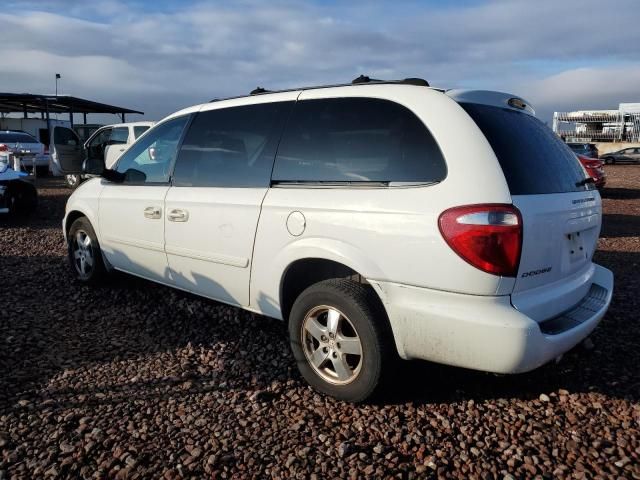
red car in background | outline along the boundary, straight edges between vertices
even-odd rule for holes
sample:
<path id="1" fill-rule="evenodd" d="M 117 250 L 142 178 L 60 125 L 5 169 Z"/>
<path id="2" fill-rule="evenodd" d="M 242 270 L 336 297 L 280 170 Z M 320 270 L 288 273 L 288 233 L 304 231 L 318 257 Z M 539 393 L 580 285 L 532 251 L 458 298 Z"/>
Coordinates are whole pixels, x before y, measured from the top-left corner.
<path id="1" fill-rule="evenodd" d="M 606 175 L 604 171 L 604 161 L 598 159 L 592 158 L 580 154 L 576 154 L 579 160 L 587 172 L 593 179 L 596 187 L 601 189 L 606 183 Z"/>

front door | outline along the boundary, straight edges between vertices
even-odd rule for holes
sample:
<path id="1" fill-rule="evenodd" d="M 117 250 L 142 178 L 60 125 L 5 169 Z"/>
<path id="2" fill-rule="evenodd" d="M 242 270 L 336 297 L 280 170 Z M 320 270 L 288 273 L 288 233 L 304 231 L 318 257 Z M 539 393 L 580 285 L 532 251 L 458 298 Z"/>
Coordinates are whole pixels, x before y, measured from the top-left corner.
<path id="1" fill-rule="evenodd" d="M 171 283 L 164 246 L 164 201 L 169 188 L 169 173 L 173 164 L 178 144 L 188 119 L 188 115 L 170 120 L 159 125 L 140 142 L 122 156 L 114 168 L 120 175 L 117 183 L 104 180 L 105 186 L 100 197 L 99 212 L 99 220 L 101 236 L 101 247 L 111 265 L 120 270 L 164 283 Z"/>
<path id="2" fill-rule="evenodd" d="M 85 143 L 85 159 L 97 160 L 101 163 L 104 164 L 105 149 L 108 144 L 109 139 L 111 135 L 112 127 L 105 127 L 96 131 Z"/>
<path id="3" fill-rule="evenodd" d="M 214 103 L 196 115 L 187 133 L 177 158 L 172 185 L 165 200 L 165 247 L 174 284 L 180 288 L 234 305 L 247 306 L 249 302 L 249 285 L 254 239 L 262 203 L 270 184 L 270 176 L 276 149 L 283 123 L 297 93 L 280 96 L 280 101 L 218 109 Z"/>
<path id="4" fill-rule="evenodd" d="M 71 129 L 61 126 L 55 126 L 53 130 L 51 150 L 54 163 L 58 172 L 54 173 L 67 174 L 76 174 L 82 172 L 82 165 L 84 158 L 84 154 L 82 144 L 77 134 Z"/>

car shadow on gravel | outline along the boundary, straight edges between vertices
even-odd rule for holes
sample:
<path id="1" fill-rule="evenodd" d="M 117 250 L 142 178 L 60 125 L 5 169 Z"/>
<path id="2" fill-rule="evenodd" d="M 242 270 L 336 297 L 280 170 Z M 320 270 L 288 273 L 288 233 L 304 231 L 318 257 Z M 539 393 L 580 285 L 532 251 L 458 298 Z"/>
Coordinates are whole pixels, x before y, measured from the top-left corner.
<path id="1" fill-rule="evenodd" d="M 603 220 L 602 224 L 601 237 L 609 238 L 620 237 L 627 237 L 638 236 L 640 233 L 640 216 L 619 214 L 603 214 Z"/>
<path id="2" fill-rule="evenodd" d="M 295 376 L 295 364 L 288 354 L 288 347 L 282 322 L 159 285 L 137 277 L 120 273 L 113 274 L 104 285 L 93 287 L 82 286 L 72 279 L 66 259 L 60 256 L 43 256 L 25 257 L 0 255 L 0 271 L 17 286 L 2 307 L 0 324 L 0 411 L 11 408 L 20 398 L 43 397 L 56 402 L 68 402 L 82 394 L 102 403 L 140 397 L 161 399 L 167 395 L 176 396 L 228 389 L 253 391 L 267 389 L 275 380 L 286 381 Z M 104 384 L 92 377 L 100 377 L 103 370 L 109 371 L 109 380 Z"/>
<path id="3" fill-rule="evenodd" d="M 640 199 L 640 189 L 620 188 L 608 188 L 606 187 L 599 191 L 602 198 L 611 199 L 620 199 L 629 200 Z"/>

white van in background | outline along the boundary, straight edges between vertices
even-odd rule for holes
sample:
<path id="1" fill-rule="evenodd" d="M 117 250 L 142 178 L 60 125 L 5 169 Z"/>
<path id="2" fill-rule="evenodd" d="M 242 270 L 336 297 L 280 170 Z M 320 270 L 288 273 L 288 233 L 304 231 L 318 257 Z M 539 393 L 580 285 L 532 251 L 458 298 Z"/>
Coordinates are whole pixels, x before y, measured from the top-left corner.
<path id="1" fill-rule="evenodd" d="M 105 168 L 111 168 L 123 152 L 127 150 L 131 144 L 151 127 L 156 122 L 143 121 L 135 122 L 108 125 L 98 129 L 84 142 L 84 154 L 86 158 L 104 158 Z M 66 174 L 65 178 L 69 187 L 76 188 L 84 178 L 79 174 Z"/>

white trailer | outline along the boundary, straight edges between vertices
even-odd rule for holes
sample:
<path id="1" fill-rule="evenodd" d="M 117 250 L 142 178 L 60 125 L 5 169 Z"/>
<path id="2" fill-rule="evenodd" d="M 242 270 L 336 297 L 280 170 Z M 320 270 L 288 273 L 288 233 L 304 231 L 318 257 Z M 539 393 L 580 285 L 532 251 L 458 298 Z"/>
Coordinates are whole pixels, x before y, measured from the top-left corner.
<path id="1" fill-rule="evenodd" d="M 26 132 L 34 137 L 48 148 L 50 143 L 47 121 L 46 119 L 32 118 L 4 117 L 0 119 L 0 130 L 18 130 Z M 62 120 L 50 118 L 49 122 L 51 127 L 60 126 L 68 128 L 72 128 L 71 122 L 67 120 Z"/>

